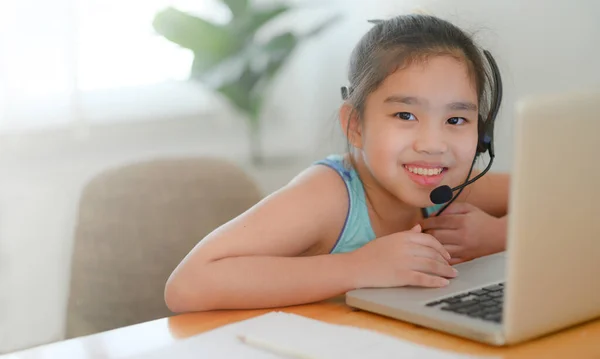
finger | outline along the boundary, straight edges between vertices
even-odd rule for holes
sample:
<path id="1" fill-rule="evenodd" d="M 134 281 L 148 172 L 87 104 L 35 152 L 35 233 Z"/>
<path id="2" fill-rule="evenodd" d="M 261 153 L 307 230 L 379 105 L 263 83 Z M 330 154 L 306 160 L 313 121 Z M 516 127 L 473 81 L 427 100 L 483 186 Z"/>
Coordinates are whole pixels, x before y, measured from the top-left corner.
<path id="1" fill-rule="evenodd" d="M 460 228 L 460 224 L 462 223 L 462 214 L 454 214 L 452 215 L 442 215 L 425 219 L 422 223 L 422 228 L 423 232 L 428 231 L 435 229 L 456 229 Z"/>
<path id="2" fill-rule="evenodd" d="M 461 257 L 464 251 L 464 248 L 461 246 L 460 245 L 448 244 L 449 245 L 444 245 L 444 247 L 450 254 L 452 259 L 459 257 Z"/>
<path id="3" fill-rule="evenodd" d="M 440 217 L 448 215 L 459 214 L 466 214 L 473 211 L 476 207 L 468 203 L 464 202 L 455 202 L 451 204 L 450 204 L 446 210 L 440 214 Z"/>
<path id="4" fill-rule="evenodd" d="M 466 261 L 462 258 L 457 257 L 453 257 L 450 261 L 449 263 L 450 265 L 454 265 L 459 264 L 464 262 Z"/>
<path id="5" fill-rule="evenodd" d="M 441 243 L 432 236 L 428 234 L 420 233 L 422 234 L 415 234 L 410 236 L 410 240 L 414 243 L 429 247 L 434 249 L 438 251 L 442 256 L 448 260 L 452 257 L 450 255 Z"/>
<path id="6" fill-rule="evenodd" d="M 410 231 L 413 232 L 415 232 L 419 233 L 422 232 L 422 228 L 420 224 L 415 225 Z"/>
<path id="7" fill-rule="evenodd" d="M 441 287 L 449 285 L 449 280 L 445 278 L 440 277 L 431 275 L 416 271 L 412 271 L 408 273 L 406 285 L 425 287 Z"/>
<path id="8" fill-rule="evenodd" d="M 448 264 L 448 259 L 444 258 L 438 251 L 426 246 L 415 244 L 410 250 L 410 254 L 416 257 L 420 257 L 432 259 L 438 261 L 443 264 Z"/>
<path id="9" fill-rule="evenodd" d="M 444 264 L 439 262 L 432 259 L 419 257 L 414 257 L 410 264 L 410 268 L 417 271 L 425 273 L 439 276 L 449 278 L 453 278 L 457 276 L 457 270 L 452 267 L 448 264 Z"/>
<path id="10" fill-rule="evenodd" d="M 464 241 L 460 231 L 456 230 L 432 230 L 427 233 L 431 235 L 444 246 L 449 245 L 460 245 Z"/>

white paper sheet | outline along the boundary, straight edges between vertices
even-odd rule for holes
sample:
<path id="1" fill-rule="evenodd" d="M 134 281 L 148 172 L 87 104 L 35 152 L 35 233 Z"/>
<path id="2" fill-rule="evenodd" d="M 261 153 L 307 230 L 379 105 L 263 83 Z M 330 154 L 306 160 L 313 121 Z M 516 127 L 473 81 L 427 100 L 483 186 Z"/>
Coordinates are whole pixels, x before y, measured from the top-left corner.
<path id="1" fill-rule="evenodd" d="M 168 347 L 143 355 L 131 357 L 137 359 L 177 358 L 182 359 L 210 358 L 217 359 L 226 358 L 275 359 L 287 358 L 247 344 L 239 340 L 238 336 L 245 335 L 267 343 L 277 348 L 281 348 L 303 355 L 307 358 L 324 359 L 347 359 L 358 358 L 362 359 L 403 358 L 465 359 L 475 357 L 443 351 L 422 346 L 373 331 L 349 326 L 335 325 L 297 315 L 280 312 L 272 312 L 257 317 L 224 326 L 179 342 Z"/>

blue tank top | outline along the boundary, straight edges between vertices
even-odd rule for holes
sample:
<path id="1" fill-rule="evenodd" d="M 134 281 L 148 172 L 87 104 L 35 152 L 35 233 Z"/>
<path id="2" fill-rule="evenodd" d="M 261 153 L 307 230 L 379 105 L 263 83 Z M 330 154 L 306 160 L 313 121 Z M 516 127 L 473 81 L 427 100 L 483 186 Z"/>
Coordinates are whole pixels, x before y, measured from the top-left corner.
<path id="1" fill-rule="evenodd" d="M 354 251 L 376 238 L 375 234 L 372 228 L 366 203 L 366 197 L 362 183 L 357 173 L 348 161 L 341 155 L 336 154 L 328 156 L 324 159 L 315 162 L 316 165 L 324 165 L 336 171 L 344 181 L 347 191 L 349 199 L 349 205 L 344 225 L 334 246 L 330 253 L 342 253 Z M 439 209 L 443 205 L 436 205 L 425 209 L 426 215 L 429 215 Z"/>

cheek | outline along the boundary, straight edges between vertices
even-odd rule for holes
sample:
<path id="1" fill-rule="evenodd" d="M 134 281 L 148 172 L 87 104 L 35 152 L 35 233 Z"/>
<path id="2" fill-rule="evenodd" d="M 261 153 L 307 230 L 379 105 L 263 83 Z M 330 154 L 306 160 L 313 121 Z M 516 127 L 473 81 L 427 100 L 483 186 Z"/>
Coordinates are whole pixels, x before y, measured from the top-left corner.
<path id="1" fill-rule="evenodd" d="M 468 171 L 471 165 L 476 154 L 477 144 L 477 138 L 473 139 L 472 137 L 460 142 L 460 145 L 456 146 L 454 152 L 460 168 L 464 168 Z"/>
<path id="2" fill-rule="evenodd" d="M 407 178 L 403 177 L 404 170 L 401 166 L 402 160 L 407 158 L 406 154 L 412 149 L 410 135 L 400 129 L 388 126 L 379 129 L 378 134 L 372 133 L 368 146 L 363 153 L 364 159 L 371 173 L 381 185 L 387 188 L 395 188 L 399 182 L 398 179 L 402 180 L 411 181 Z"/>
<path id="3" fill-rule="evenodd" d="M 369 153 L 369 157 L 376 157 L 382 159 L 387 159 L 396 158 L 408 145 L 410 148 L 410 139 L 407 133 L 393 126 L 393 123 L 385 120 L 377 120 L 370 123 L 365 132 L 364 144 L 366 152 Z"/>

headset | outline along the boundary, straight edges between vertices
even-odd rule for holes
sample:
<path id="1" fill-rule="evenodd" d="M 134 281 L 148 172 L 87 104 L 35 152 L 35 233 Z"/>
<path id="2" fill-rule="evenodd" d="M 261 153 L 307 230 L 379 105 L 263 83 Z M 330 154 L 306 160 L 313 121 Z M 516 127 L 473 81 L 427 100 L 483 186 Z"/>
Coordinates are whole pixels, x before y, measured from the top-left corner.
<path id="1" fill-rule="evenodd" d="M 501 77 L 499 69 L 495 60 L 488 50 L 483 50 L 483 53 L 486 58 L 491 70 L 493 79 L 493 84 L 491 85 L 492 99 L 486 120 L 480 113 L 478 116 L 478 140 L 476 153 L 467 177 L 463 183 L 456 187 L 452 188 L 446 185 L 440 186 L 434 189 L 430 194 L 430 200 L 435 204 L 439 205 L 445 204 L 435 215 L 438 216 L 461 194 L 464 188 L 479 179 L 489 171 L 493 163 L 495 157 L 494 146 L 494 126 L 496 117 L 499 111 L 503 95 L 503 89 Z M 477 158 L 486 152 L 489 153 L 490 160 L 486 168 L 479 174 L 472 179 L 469 179 L 473 170 Z M 341 91 L 342 99 L 347 100 L 352 93 L 353 87 L 342 86 Z M 423 208 L 422 212 L 425 218 L 427 213 Z M 457 195 L 452 194 L 458 190 Z"/>

